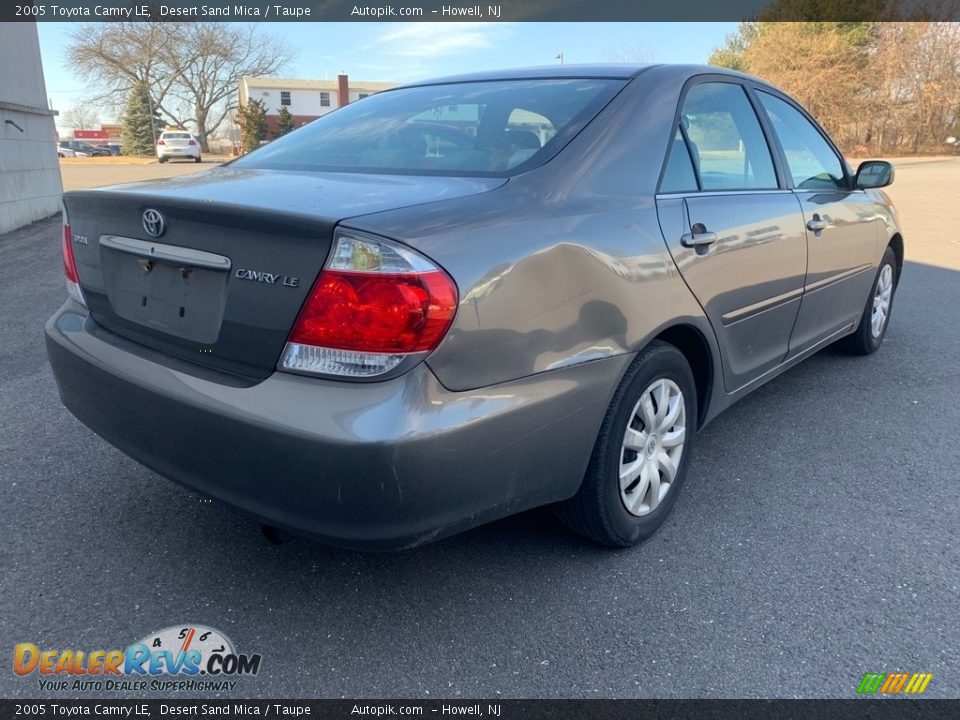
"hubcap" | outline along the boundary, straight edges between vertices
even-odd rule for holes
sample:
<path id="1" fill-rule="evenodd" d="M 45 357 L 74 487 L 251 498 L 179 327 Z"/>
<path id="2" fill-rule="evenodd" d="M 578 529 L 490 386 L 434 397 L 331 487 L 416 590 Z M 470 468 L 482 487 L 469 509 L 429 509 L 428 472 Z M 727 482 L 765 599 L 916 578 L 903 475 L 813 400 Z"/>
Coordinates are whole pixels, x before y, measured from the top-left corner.
<path id="1" fill-rule="evenodd" d="M 685 441 L 686 423 L 684 398 L 680 388 L 670 379 L 659 379 L 645 389 L 630 416 L 623 438 L 619 467 L 619 483 L 621 499 L 626 509 L 635 516 L 643 516 L 653 511 L 662 501 L 675 481 Z"/>
<path id="2" fill-rule="evenodd" d="M 871 330 L 874 338 L 879 338 L 888 319 L 893 287 L 893 268 L 888 264 L 882 268 L 876 284 L 871 317 Z"/>

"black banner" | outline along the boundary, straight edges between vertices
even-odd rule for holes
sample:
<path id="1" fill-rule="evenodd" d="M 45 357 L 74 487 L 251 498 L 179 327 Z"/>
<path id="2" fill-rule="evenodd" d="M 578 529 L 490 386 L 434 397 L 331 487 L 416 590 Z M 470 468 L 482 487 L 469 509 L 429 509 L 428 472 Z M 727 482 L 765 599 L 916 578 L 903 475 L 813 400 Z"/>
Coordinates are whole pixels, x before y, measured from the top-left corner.
<path id="1" fill-rule="evenodd" d="M 951 21 L 960 19 L 960 0 L 837 0 L 833 2 L 810 0 L 673 0 L 669 2 L 647 2 L 636 0 L 497 0 L 486 2 L 471 0 L 400 0 L 381 2 L 365 0 L 242 0 L 238 2 L 222 0 L 54 0 L 16 0 L 0 5 L 0 21 L 77 22 L 127 21 L 160 22 L 232 21 L 265 22 L 473 21 L 504 22 L 549 21 L 736 21 L 740 20 L 837 21 L 930 20 Z"/>
<path id="2" fill-rule="evenodd" d="M 135 720 L 154 718 L 321 718 L 325 720 L 354 720 L 358 718 L 485 718 L 489 720 L 853 720 L 936 720 L 960 716 L 960 700 L 852 699 L 848 700 L 428 700 L 177 700 L 173 701 L 41 700 L 0 700 L 0 719 L 99 717 Z"/>

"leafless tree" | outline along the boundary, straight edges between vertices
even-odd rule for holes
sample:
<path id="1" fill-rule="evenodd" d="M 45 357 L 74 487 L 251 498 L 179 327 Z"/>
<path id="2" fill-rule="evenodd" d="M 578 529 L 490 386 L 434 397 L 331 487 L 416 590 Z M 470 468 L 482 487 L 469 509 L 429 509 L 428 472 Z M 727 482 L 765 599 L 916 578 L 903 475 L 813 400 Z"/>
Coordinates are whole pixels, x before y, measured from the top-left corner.
<path id="1" fill-rule="evenodd" d="M 164 103 L 170 90 L 176 79 L 164 59 L 174 39 L 175 24 L 151 23 L 90 23 L 77 26 L 71 30 L 67 53 L 69 67 L 97 89 L 91 100 L 112 111 L 119 112 L 134 85 L 140 81 L 150 88 L 152 104 L 174 122 L 176 115 L 164 109 Z"/>
<path id="2" fill-rule="evenodd" d="M 275 75 L 293 59 L 295 53 L 289 45 L 278 38 L 264 35 L 254 26 L 243 27 L 220 23 L 195 23 L 179 29 L 176 43 L 168 45 L 162 60 L 176 79 L 170 93 L 179 100 L 182 107 L 189 108 L 190 115 L 180 121 L 194 123 L 205 150 L 207 136 L 218 129 L 231 111 L 237 107 L 239 79 L 244 75 L 261 76 Z"/>
<path id="3" fill-rule="evenodd" d="M 641 64 L 652 63 L 655 59 L 654 52 L 640 42 L 635 44 L 625 44 L 621 46 L 610 50 L 605 53 L 605 61 L 613 63 L 620 63 Z"/>
<path id="4" fill-rule="evenodd" d="M 134 84 L 142 81 L 149 87 L 154 108 L 173 125 L 183 127 L 190 123 L 194 124 L 204 150 L 208 149 L 207 136 L 213 133 L 237 105 L 238 83 L 242 75 L 275 75 L 295 57 L 292 48 L 280 39 L 264 34 L 255 26 L 239 26 L 228 23 L 199 23 L 109 23 L 80 25 L 72 31 L 67 53 L 70 64 L 89 82 L 102 88 L 96 99 L 111 109 L 118 110 Z"/>
<path id="5" fill-rule="evenodd" d="M 92 129 L 99 121 L 98 113 L 95 107 L 87 103 L 83 103 L 67 109 L 58 119 L 58 124 L 62 127 L 74 129 Z"/>

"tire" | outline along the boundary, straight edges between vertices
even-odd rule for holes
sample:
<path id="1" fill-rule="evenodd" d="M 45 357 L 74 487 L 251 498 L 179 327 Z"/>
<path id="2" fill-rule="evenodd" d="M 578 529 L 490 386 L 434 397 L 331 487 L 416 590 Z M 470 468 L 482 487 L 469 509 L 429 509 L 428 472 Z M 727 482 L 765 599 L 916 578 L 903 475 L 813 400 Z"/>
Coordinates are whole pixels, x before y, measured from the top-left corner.
<path id="1" fill-rule="evenodd" d="M 200 157 L 199 155 L 194 159 L 195 163 L 201 163 L 202 161 L 201 155 Z"/>
<path id="2" fill-rule="evenodd" d="M 164 157 L 159 157 L 157 161 L 161 164 L 166 163 L 168 158 Z"/>
<path id="3" fill-rule="evenodd" d="M 584 479 L 577 495 L 556 507 L 559 518 L 570 529 L 599 543 L 613 547 L 629 547 L 639 543 L 654 533 L 668 516 L 682 488 L 694 443 L 698 415 L 696 389 L 692 371 L 683 354 L 670 344 L 654 340 L 633 362 L 618 386 L 599 432 Z M 675 470 L 672 481 L 667 484 L 668 474 L 664 469 L 653 470 L 662 453 L 666 454 Z M 643 417 L 651 417 L 656 422 L 667 422 L 674 413 L 676 417 L 672 426 L 658 426 L 652 438 Z M 661 446 L 660 436 L 670 437 L 670 444 L 676 441 L 679 431 L 683 441 L 675 447 Z M 665 416 L 657 411 L 657 397 L 667 397 Z M 653 497 L 654 480 L 652 473 L 656 473 L 656 483 L 661 489 L 656 503 Z M 637 451 L 626 447 L 628 431 L 633 431 L 630 444 L 642 449 Z M 621 472 L 629 481 L 626 488 L 621 489 Z M 640 475 L 633 478 L 638 466 Z M 635 510 L 628 509 L 628 501 Z"/>
<path id="4" fill-rule="evenodd" d="M 882 343 L 889 324 L 889 319 L 898 282 L 897 261 L 892 248 L 888 247 L 883 256 L 864 308 L 857 330 L 842 341 L 844 348 L 855 355 L 868 355 L 877 351 Z M 874 322 L 875 318 L 874 310 L 876 305 L 878 309 L 885 306 L 885 312 L 878 327 Z"/>

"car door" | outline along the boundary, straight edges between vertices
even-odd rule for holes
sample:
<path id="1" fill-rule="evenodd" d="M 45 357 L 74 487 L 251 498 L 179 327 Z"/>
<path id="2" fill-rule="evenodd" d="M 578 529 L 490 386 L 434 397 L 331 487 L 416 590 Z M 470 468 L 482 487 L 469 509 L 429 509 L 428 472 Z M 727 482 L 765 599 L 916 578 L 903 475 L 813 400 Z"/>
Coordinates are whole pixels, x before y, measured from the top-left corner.
<path id="1" fill-rule="evenodd" d="M 855 190 L 845 163 L 820 129 L 796 106 L 785 98 L 758 87 L 755 94 L 770 121 L 788 181 L 801 204 L 807 234 L 808 266 L 798 318 L 790 341 L 790 356 L 799 354 L 837 335 L 859 318 L 873 279 L 873 273 L 878 257 L 879 219 L 872 201 L 863 190 Z"/>
<path id="2" fill-rule="evenodd" d="M 675 135 L 663 172 L 657 199 L 658 213 L 666 243 L 684 279 L 703 308 L 717 336 L 722 358 L 724 381 L 728 393 L 741 388 L 777 366 L 788 353 L 790 334 L 798 313 L 806 269 L 807 249 L 802 217 L 796 197 L 783 186 L 775 158 L 745 86 L 735 81 L 706 79 L 690 86 L 682 99 Z"/>

